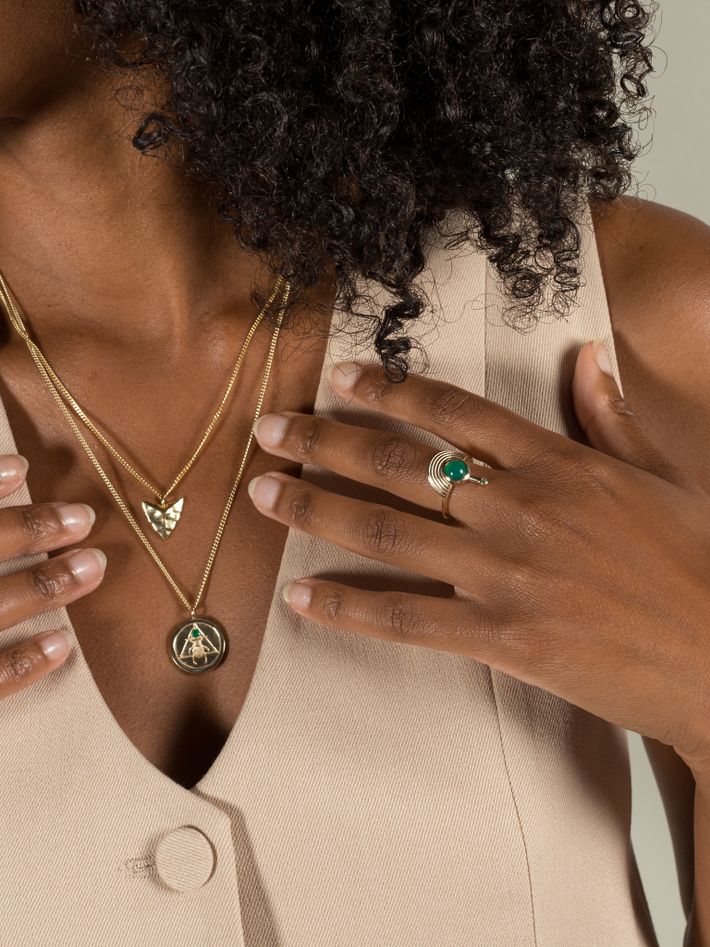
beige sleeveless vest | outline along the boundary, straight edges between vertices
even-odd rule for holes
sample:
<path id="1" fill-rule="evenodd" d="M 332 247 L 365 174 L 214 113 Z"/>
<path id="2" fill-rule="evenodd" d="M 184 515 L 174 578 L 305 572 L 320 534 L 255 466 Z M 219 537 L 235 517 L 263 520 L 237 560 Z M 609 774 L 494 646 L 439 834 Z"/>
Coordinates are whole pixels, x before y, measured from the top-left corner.
<path id="1" fill-rule="evenodd" d="M 154 768 L 129 741 L 102 698 L 76 639 L 69 660 L 54 675 L 0 703 L 0 945 L 6 947 L 413 947 L 657 947 L 630 845 L 630 781 L 625 732 L 556 697 L 468 658 L 323 628 L 294 614 L 283 601 L 279 590 L 290 578 L 330 573 L 350 582 L 431 591 L 431 580 L 366 560 L 293 529 L 288 536 L 256 672 L 240 716 L 216 762 L 193 790 L 184 789 Z M 503 324 L 495 272 L 482 252 L 431 247 L 424 280 L 439 317 L 417 335 L 429 355 L 430 373 L 485 396 L 546 427 L 578 438 L 569 387 L 577 351 L 588 338 L 602 337 L 616 367 L 611 327 L 589 208 L 582 223 L 585 285 L 568 320 L 546 320 L 525 335 Z M 324 372 L 332 360 L 353 356 L 351 336 L 332 333 L 314 411 L 382 427 L 398 423 L 349 408 L 331 393 Z M 72 628 L 62 609 L 23 623 L 0 636 L 2 647 L 56 625 Z M 0 453 L 16 452 L 13 436 L 0 404 Z M 332 475 L 307 464 L 303 479 L 333 484 Z M 8 572 L 33 561 L 27 558 L 2 565 Z M 434 449 L 445 443 L 422 433 Z M 29 502 L 28 492 L 5 503 Z"/>

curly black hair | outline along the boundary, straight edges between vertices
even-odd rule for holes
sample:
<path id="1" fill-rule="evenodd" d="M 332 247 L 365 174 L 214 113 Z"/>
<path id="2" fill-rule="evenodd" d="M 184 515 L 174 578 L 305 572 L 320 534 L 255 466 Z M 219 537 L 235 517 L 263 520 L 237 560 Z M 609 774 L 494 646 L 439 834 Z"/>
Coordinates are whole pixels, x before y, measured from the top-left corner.
<path id="1" fill-rule="evenodd" d="M 291 306 L 331 268 L 337 278 L 338 302 L 352 315 L 364 295 L 361 277 L 373 280 L 392 295 L 369 335 L 391 381 L 405 378 L 413 343 L 406 329 L 430 301 L 415 280 L 425 267 L 427 240 L 452 208 L 461 211 L 459 228 L 445 236 L 451 249 L 469 241 L 495 264 L 509 300 L 505 320 L 517 327 L 529 327 L 549 288 L 553 311 L 565 316 L 580 286 L 580 235 L 575 219 L 582 200 L 611 201 L 631 186 L 630 165 L 640 151 L 632 123 L 647 111 L 645 78 L 653 69 L 649 34 L 656 6 L 636 0 L 75 0 L 80 19 L 104 63 L 131 70 L 157 69 L 167 90 L 159 108 L 143 114 L 132 143 L 142 152 L 179 153 L 184 170 L 208 185 L 220 214 L 233 224 L 238 243 L 293 282 Z"/>

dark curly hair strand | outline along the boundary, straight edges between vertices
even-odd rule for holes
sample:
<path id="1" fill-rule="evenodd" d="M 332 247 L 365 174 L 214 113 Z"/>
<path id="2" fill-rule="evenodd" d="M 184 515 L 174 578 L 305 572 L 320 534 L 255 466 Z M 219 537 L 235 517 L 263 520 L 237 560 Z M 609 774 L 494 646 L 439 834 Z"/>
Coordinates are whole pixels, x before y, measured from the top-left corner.
<path id="1" fill-rule="evenodd" d="M 468 241 L 488 255 L 509 297 L 506 320 L 520 329 L 534 323 L 548 287 L 554 312 L 566 314 L 580 284 L 580 235 L 575 219 L 583 200 L 611 201 L 631 186 L 630 164 L 639 153 L 631 121 L 647 112 L 645 77 L 653 70 L 648 33 L 656 8 L 639 0 L 76 0 L 77 7 L 103 61 L 129 70 L 156 69 L 165 78 L 166 100 L 143 117 L 133 142 L 140 151 L 166 153 L 177 146 L 186 171 L 211 187 L 219 213 L 233 224 L 238 243 L 293 282 L 292 305 L 333 265 L 341 304 L 354 316 L 364 295 L 358 276 L 373 279 L 392 294 L 371 335 L 390 379 L 404 379 L 413 343 L 406 326 L 420 316 L 429 299 L 415 280 L 425 267 L 427 239 L 452 208 L 463 212 L 460 229 L 445 236 L 451 249 Z"/>

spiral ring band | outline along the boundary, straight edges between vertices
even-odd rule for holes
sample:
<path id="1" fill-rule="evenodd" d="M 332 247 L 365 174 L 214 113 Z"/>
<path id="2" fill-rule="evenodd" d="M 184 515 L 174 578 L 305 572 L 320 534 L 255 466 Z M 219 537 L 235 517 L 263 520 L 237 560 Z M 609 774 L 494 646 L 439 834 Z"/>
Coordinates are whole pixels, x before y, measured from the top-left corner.
<path id="1" fill-rule="evenodd" d="M 445 449 L 434 454 L 430 461 L 428 472 L 428 482 L 432 487 L 442 498 L 442 516 L 446 519 L 450 519 L 448 508 L 451 495 L 455 486 L 466 481 L 470 481 L 483 486 L 489 483 L 488 478 L 481 476 L 476 476 L 471 473 L 472 459 L 464 452 L 451 449 Z"/>

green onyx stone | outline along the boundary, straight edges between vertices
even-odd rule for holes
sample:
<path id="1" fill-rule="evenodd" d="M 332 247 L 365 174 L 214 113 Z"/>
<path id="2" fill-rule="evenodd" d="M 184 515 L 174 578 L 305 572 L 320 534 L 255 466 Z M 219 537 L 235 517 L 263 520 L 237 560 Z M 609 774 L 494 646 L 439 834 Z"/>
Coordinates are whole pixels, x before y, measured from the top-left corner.
<path id="1" fill-rule="evenodd" d="M 467 464 L 462 459 L 452 459 L 447 461 L 443 468 L 443 475 L 451 482 L 458 482 L 464 479 L 470 472 Z"/>
<path id="2" fill-rule="evenodd" d="M 199 637 L 200 635 L 200 630 L 197 628 L 193 628 L 191 632 L 192 637 Z"/>

